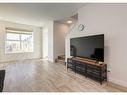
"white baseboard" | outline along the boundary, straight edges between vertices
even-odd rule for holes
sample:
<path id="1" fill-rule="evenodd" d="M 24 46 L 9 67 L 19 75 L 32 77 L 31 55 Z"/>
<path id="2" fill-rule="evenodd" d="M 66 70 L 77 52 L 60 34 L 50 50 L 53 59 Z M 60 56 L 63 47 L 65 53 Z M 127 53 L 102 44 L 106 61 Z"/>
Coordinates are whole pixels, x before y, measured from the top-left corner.
<path id="1" fill-rule="evenodd" d="M 0 64 L 6 63 L 19 61 L 28 60 L 39 60 L 43 58 L 30 58 L 28 59 L 23 59 L 11 60 L 7 61 L 9 60 L 5 61 L 0 61 Z"/>
<path id="2" fill-rule="evenodd" d="M 110 77 L 109 82 L 125 87 L 126 89 L 127 87 L 127 82 L 115 79 L 111 78 Z"/>

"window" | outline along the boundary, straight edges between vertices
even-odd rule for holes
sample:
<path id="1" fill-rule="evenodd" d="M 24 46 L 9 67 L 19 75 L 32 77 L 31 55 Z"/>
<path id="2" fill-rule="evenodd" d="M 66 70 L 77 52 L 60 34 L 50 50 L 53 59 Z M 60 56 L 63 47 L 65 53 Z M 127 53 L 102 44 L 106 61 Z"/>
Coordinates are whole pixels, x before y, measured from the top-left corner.
<path id="1" fill-rule="evenodd" d="M 21 31 L 18 30 L 6 29 L 6 43 L 5 41 L 6 44 L 5 49 L 5 53 L 16 53 L 29 52 L 33 52 L 33 32 L 22 31 L 20 30 Z"/>

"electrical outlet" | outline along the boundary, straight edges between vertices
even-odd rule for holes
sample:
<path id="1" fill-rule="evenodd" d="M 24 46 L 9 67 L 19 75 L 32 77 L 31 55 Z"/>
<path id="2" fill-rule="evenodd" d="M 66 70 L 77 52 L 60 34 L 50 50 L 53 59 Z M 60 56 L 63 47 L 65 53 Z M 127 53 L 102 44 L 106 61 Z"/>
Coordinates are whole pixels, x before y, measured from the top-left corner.
<path id="1" fill-rule="evenodd" d="M 107 72 L 111 72 L 111 69 L 108 69 Z"/>

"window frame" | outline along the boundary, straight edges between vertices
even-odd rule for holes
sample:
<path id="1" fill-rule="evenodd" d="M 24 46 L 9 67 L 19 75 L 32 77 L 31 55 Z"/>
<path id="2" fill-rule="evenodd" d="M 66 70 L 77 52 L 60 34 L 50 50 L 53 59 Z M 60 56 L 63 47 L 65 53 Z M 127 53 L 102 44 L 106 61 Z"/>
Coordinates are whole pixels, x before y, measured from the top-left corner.
<path id="1" fill-rule="evenodd" d="M 11 30 L 7 29 L 4 31 L 6 31 L 5 36 L 6 34 L 5 39 L 5 54 L 12 54 L 25 53 L 33 53 L 34 51 L 34 38 L 33 31 L 29 32 L 30 31 L 26 32 L 28 31 L 15 30 Z M 32 35 L 32 51 L 23 51 L 22 48 L 22 42 L 21 35 L 24 35 L 22 34 L 31 35 Z M 7 44 L 7 41 L 17 41 L 18 42 L 19 41 L 20 45 L 20 51 L 16 52 L 7 52 L 6 48 Z M 18 34 L 19 34 L 19 40 L 10 40 L 7 39 L 7 33 Z M 13 32 L 14 31 L 16 32 Z"/>

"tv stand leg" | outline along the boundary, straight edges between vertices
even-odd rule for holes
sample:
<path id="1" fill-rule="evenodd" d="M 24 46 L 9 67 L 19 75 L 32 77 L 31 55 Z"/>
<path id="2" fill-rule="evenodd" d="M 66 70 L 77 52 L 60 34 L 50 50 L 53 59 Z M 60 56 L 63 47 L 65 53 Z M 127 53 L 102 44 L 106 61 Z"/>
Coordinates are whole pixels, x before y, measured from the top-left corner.
<path id="1" fill-rule="evenodd" d="M 102 86 L 102 69 L 100 67 L 100 83 Z"/>
<path id="2" fill-rule="evenodd" d="M 75 68 L 75 75 L 76 73 L 76 66 Z"/>

